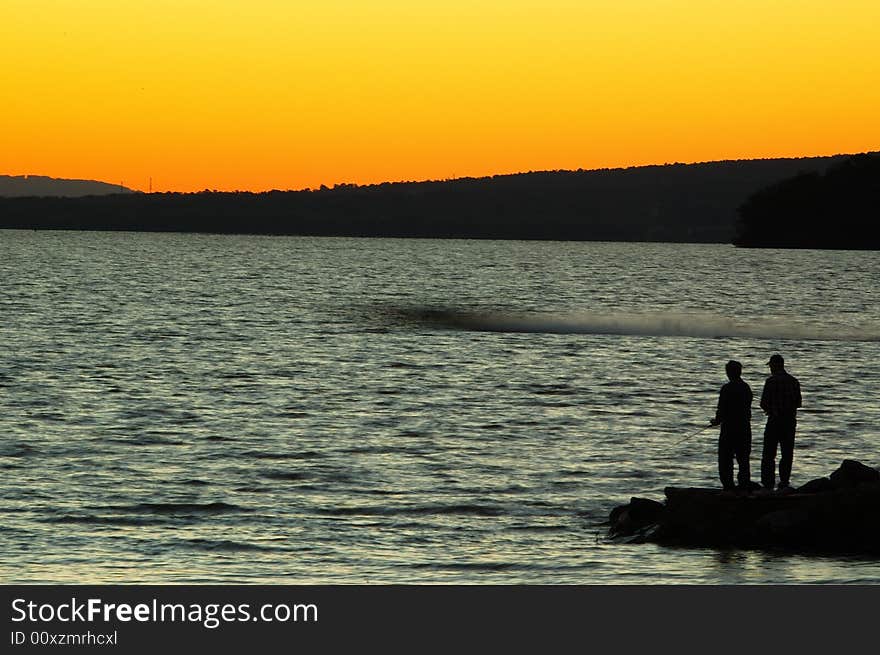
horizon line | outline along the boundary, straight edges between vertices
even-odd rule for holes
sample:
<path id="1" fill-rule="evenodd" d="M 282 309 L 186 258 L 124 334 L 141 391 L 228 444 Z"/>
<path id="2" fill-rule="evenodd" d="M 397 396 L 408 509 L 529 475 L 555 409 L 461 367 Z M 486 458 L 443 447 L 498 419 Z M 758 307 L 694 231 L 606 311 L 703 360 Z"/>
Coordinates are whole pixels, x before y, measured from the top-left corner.
<path id="1" fill-rule="evenodd" d="M 615 171 L 620 171 L 643 168 L 700 165 L 756 161 L 817 159 L 864 155 L 880 154 L 880 149 L 857 152 L 838 152 L 833 154 L 768 157 L 749 157 L 692 161 L 687 162 L 679 161 L 621 166 L 611 166 L 591 168 L 526 170 L 504 173 L 492 173 L 484 175 L 469 175 L 444 178 L 400 179 L 366 183 L 340 182 L 329 185 L 323 183 L 316 187 L 306 187 L 281 189 L 276 187 L 259 190 L 236 189 L 220 190 L 206 187 L 200 190 L 187 191 L 169 190 L 148 192 L 135 188 L 125 186 L 124 181 L 118 183 L 95 179 L 58 177 L 40 173 L 28 173 L 14 174 L 0 173 L 0 177 L 16 177 L 21 178 L 38 177 L 59 181 L 97 183 L 115 187 L 124 187 L 128 192 L 149 194 L 178 193 L 183 194 L 194 193 L 251 193 L 255 194 L 274 192 L 308 192 L 335 189 L 341 187 L 367 188 L 386 185 L 405 184 L 422 184 L 452 182 L 462 180 L 482 180 L 500 177 L 547 173 L 581 173 Z"/>

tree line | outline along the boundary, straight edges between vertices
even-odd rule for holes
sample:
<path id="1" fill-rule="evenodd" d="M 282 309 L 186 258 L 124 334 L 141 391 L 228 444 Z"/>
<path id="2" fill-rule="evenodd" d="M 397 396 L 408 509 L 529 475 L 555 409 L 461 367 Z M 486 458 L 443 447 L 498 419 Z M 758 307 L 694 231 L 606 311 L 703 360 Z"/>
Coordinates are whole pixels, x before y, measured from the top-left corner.
<path id="1" fill-rule="evenodd" d="M 736 234 L 737 208 L 757 190 L 802 172 L 817 175 L 846 156 L 815 158 L 725 161 L 699 164 L 674 164 L 616 169 L 538 172 L 441 181 L 388 183 L 364 186 L 350 185 L 299 191 L 123 194 L 70 198 L 0 198 L 0 228 L 230 233 L 247 234 L 330 236 L 699 242 L 730 243 Z"/>
<path id="2" fill-rule="evenodd" d="M 833 165 L 823 172 L 813 171 L 799 174 L 762 189 L 751 195 L 739 208 L 739 218 L 734 244 L 739 246 L 832 249 L 880 249 L 880 154 L 855 155 Z"/>

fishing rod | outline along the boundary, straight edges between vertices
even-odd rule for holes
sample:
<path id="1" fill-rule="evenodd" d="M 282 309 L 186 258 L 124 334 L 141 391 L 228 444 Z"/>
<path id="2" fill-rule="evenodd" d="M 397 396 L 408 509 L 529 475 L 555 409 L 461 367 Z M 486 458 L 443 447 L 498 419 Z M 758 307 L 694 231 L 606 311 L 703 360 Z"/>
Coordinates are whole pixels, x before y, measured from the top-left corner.
<path id="1" fill-rule="evenodd" d="M 696 431 L 689 434 L 680 440 L 673 445 L 678 445 L 710 428 L 715 426 L 710 422 L 709 424 L 703 427 Z"/>

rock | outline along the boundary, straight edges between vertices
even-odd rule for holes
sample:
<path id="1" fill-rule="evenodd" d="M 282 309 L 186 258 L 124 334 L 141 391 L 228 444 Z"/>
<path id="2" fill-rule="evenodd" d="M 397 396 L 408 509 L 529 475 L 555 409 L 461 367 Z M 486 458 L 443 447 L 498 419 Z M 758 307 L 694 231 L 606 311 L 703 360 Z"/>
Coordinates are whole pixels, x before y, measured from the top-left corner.
<path id="1" fill-rule="evenodd" d="M 759 539 L 773 542 L 794 543 L 803 537 L 811 516 L 803 509 L 784 509 L 767 513 L 760 517 L 755 524 L 756 535 Z"/>
<path id="2" fill-rule="evenodd" d="M 633 497 L 630 502 L 629 509 L 630 515 L 635 522 L 643 524 L 655 523 L 664 510 L 664 505 L 660 502 L 648 499 Z"/>
<path id="3" fill-rule="evenodd" d="M 844 488 L 856 486 L 863 483 L 872 483 L 880 481 L 880 472 L 857 461 L 853 460 L 844 460 L 839 468 L 830 476 L 830 480 L 834 488 Z"/>
<path id="4" fill-rule="evenodd" d="M 760 492 L 723 493 L 718 489 L 668 487 L 664 490 L 666 501 L 661 503 L 641 498 L 632 498 L 629 504 L 613 509 L 609 536 L 668 545 L 786 549 L 793 551 L 861 553 L 880 555 L 880 472 L 853 460 L 846 460 L 831 477 L 812 480 L 797 490 L 786 493 Z"/>
<path id="5" fill-rule="evenodd" d="M 656 524 L 665 508 L 663 504 L 654 500 L 632 497 L 629 504 L 616 507 L 610 514 L 609 521 L 611 526 L 609 531 L 614 537 L 635 535 L 641 531 Z"/>
<path id="6" fill-rule="evenodd" d="M 834 485 L 828 477 L 815 479 L 808 482 L 797 489 L 797 493 L 811 494 L 816 493 L 821 493 L 831 491 L 835 488 Z"/>
<path id="7" fill-rule="evenodd" d="M 628 512 L 629 504 L 624 505 L 616 506 L 611 512 L 609 516 L 609 523 L 611 526 L 612 531 L 618 523 L 620 523 L 623 513 Z"/>

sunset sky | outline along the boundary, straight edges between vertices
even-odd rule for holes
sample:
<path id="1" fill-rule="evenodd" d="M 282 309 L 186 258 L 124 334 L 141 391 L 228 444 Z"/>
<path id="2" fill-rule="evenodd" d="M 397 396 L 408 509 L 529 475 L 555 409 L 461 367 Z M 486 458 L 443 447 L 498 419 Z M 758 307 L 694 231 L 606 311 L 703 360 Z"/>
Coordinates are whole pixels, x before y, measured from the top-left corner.
<path id="1" fill-rule="evenodd" d="M 103 180 L 145 190 L 152 176 L 154 190 L 305 188 L 325 184 L 434 179 L 536 170 L 591 168 L 761 157 L 822 155 L 880 149 L 880 8 L 879 0 L 704 0 L 445 0 L 298 1 L 274 0 L 1 0 L 0 5 L 0 174 L 34 174 Z"/>

